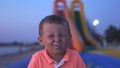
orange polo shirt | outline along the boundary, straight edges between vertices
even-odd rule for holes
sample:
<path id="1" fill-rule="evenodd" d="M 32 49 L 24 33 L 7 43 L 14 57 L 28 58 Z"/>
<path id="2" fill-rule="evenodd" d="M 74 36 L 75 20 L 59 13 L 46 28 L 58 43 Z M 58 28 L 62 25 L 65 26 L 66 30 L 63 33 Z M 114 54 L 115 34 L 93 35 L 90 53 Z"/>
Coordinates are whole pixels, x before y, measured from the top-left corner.
<path id="1" fill-rule="evenodd" d="M 28 68 L 55 68 L 55 61 L 51 58 L 49 56 L 46 50 L 46 49 L 42 50 L 37 52 L 33 55 L 31 60 L 28 66 Z M 70 49 L 67 49 L 63 58 L 64 64 L 61 66 L 57 68 L 86 68 L 86 66 L 84 62 L 80 56 L 78 52 Z"/>

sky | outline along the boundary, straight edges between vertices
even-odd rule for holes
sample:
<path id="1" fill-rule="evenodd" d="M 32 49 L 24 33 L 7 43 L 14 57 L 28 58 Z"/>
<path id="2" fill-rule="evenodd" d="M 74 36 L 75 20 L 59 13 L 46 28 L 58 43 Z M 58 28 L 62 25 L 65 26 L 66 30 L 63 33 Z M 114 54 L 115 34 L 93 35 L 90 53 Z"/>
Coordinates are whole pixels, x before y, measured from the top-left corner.
<path id="1" fill-rule="evenodd" d="M 16 42 L 14 41 L 21 42 L 36 42 L 39 35 L 38 34 L 38 25 L 41 19 L 48 15 L 53 14 L 53 4 L 54 0 L 0 0 L 0 42 Z M 100 20 L 99 21 L 99 25 L 93 27 L 97 33 L 104 35 L 104 32 L 111 24 L 117 27 L 118 28 L 120 28 L 120 7 L 119 9 L 120 0 L 81 0 L 84 6 L 84 13 L 85 17 L 89 22 L 90 25 L 92 25 L 92 22 L 96 19 Z M 66 0 L 68 8 L 70 6 L 70 2 L 73 0 Z"/>

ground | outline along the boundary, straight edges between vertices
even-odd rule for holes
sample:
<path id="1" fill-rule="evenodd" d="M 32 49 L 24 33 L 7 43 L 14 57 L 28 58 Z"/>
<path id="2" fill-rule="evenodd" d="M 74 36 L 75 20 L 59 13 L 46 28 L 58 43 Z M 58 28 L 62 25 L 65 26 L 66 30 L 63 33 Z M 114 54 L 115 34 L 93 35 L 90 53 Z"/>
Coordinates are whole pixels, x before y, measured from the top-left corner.
<path id="1" fill-rule="evenodd" d="M 38 47 L 36 47 L 30 50 L 25 52 L 19 53 L 8 55 L 0 56 L 0 68 L 1 68 L 8 65 L 12 63 L 19 62 L 21 60 L 25 59 L 29 57 L 37 51 L 41 49 Z"/>

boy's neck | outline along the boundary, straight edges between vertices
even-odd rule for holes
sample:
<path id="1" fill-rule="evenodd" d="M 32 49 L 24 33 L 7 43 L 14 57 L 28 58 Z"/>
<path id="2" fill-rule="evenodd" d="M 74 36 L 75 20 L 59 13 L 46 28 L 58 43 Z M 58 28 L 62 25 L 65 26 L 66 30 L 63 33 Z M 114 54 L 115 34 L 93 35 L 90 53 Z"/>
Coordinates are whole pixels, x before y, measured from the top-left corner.
<path id="1" fill-rule="evenodd" d="M 51 53 L 48 54 L 51 58 L 57 62 L 59 62 L 63 59 L 65 52 L 61 54 L 49 54 Z"/>

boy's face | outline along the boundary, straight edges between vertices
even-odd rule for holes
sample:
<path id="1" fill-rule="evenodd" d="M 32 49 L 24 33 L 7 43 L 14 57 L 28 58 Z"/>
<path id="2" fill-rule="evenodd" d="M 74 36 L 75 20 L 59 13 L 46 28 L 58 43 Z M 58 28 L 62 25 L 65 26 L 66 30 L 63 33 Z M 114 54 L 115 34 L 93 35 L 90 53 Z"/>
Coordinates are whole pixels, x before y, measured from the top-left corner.
<path id="1" fill-rule="evenodd" d="M 42 36 L 38 38 L 40 39 L 38 39 L 41 44 L 44 45 L 48 52 L 48 53 L 55 54 L 62 54 L 64 51 L 65 53 L 65 51 L 70 40 L 68 32 L 65 25 L 59 24 L 51 24 L 47 23 L 46 25 L 46 23 L 43 25 Z"/>

